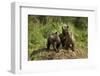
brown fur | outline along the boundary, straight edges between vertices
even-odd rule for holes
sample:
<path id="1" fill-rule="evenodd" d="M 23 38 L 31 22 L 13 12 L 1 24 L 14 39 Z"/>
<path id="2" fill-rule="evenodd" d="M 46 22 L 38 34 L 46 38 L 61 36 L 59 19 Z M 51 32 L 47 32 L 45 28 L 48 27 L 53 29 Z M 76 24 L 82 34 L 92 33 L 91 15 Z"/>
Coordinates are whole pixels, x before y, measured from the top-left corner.
<path id="1" fill-rule="evenodd" d="M 56 33 L 58 32 L 55 33 L 50 35 L 47 40 L 47 49 L 50 49 L 51 44 L 52 45 L 55 51 L 58 52 L 59 50 L 59 48 L 61 43 L 59 35 Z"/>
<path id="2" fill-rule="evenodd" d="M 70 49 L 73 51 L 74 51 L 74 43 L 69 33 L 69 29 L 68 31 L 69 26 L 65 27 L 62 27 L 62 34 L 59 35 L 61 40 L 62 46 L 63 48 L 64 46 L 67 50 Z"/>

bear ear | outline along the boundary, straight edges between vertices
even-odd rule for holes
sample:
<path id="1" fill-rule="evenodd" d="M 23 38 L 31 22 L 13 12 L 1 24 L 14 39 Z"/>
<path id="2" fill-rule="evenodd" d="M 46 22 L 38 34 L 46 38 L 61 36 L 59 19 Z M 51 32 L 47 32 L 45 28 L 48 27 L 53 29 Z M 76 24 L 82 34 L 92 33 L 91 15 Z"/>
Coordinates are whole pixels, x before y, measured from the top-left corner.
<path id="1" fill-rule="evenodd" d="M 62 25 L 62 30 L 64 30 L 63 26 Z"/>
<path id="2" fill-rule="evenodd" d="M 57 34 L 57 32 L 54 33 Z"/>
<path id="3" fill-rule="evenodd" d="M 70 26 L 67 26 L 67 30 L 69 27 Z"/>

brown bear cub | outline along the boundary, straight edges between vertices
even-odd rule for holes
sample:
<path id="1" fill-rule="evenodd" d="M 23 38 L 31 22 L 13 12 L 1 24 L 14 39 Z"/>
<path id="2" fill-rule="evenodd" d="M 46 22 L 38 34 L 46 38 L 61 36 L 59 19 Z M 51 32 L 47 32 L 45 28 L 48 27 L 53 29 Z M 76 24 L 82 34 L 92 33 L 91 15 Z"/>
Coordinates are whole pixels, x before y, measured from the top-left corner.
<path id="1" fill-rule="evenodd" d="M 49 50 L 51 45 L 52 45 L 55 51 L 58 52 L 59 52 L 59 49 L 61 42 L 60 38 L 57 32 L 52 34 L 48 37 L 47 42 L 47 49 Z"/>
<path id="2" fill-rule="evenodd" d="M 74 43 L 70 35 L 69 30 L 69 26 L 64 26 L 66 27 L 62 27 L 62 34 L 59 35 L 60 39 L 61 39 L 62 47 L 66 49 L 66 50 L 71 49 L 73 52 L 74 50 Z"/>

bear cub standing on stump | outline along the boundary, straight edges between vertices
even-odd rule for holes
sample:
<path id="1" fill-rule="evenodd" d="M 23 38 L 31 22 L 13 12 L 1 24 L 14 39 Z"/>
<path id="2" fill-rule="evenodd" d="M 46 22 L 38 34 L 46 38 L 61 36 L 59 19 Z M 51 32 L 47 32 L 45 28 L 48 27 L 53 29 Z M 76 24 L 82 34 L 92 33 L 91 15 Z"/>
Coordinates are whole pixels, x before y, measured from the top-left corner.
<path id="1" fill-rule="evenodd" d="M 59 49 L 61 42 L 60 38 L 57 32 L 52 34 L 48 37 L 47 42 L 47 49 L 49 50 L 51 45 L 52 45 L 55 51 L 58 52 L 59 52 Z"/>

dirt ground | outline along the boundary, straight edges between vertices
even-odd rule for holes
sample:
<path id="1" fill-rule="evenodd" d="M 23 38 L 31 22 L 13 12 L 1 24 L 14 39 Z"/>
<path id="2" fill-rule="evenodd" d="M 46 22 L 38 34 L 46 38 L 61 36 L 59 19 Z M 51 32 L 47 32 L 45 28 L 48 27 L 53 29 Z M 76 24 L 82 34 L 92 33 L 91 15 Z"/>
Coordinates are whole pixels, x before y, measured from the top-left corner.
<path id="1" fill-rule="evenodd" d="M 55 52 L 52 48 L 52 50 L 40 49 L 38 50 L 33 51 L 31 55 L 29 60 L 49 60 L 62 59 L 79 59 L 88 58 L 87 54 L 89 54 L 87 52 L 82 50 L 77 49 L 76 48 L 74 52 L 70 50 L 60 49 L 59 52 Z"/>

